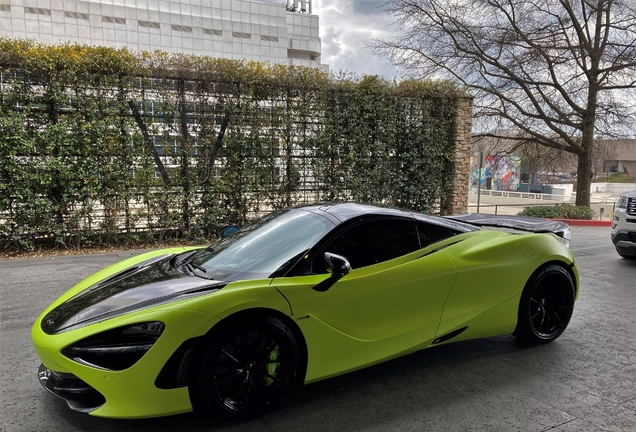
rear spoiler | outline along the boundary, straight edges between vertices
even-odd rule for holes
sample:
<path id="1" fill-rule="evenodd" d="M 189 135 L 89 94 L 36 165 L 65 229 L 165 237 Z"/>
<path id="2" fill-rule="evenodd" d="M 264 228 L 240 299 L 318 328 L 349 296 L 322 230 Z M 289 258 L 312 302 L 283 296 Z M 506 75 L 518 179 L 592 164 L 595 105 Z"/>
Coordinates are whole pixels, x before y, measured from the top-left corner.
<path id="1" fill-rule="evenodd" d="M 562 221 L 541 219 L 537 218 L 522 216 L 512 216 L 496 215 L 476 213 L 461 214 L 463 215 L 445 216 L 446 218 L 462 222 L 481 227 L 496 227 L 536 233 L 552 233 L 561 238 L 567 246 L 571 239 L 571 230 L 568 224 Z"/>

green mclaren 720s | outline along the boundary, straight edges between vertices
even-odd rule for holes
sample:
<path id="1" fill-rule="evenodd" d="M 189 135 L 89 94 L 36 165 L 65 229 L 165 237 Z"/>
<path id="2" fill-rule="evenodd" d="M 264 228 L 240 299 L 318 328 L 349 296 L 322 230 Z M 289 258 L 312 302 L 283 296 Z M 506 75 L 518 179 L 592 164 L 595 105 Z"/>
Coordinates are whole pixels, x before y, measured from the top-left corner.
<path id="1" fill-rule="evenodd" d="M 558 339 L 569 323 L 578 294 L 579 277 L 569 245 L 571 229 L 562 222 L 522 217 L 473 214 L 448 217 L 429 216 L 409 211 L 350 203 L 310 206 L 274 211 L 207 246 L 156 250 L 126 260 L 99 271 L 70 289 L 43 312 L 32 327 L 32 340 L 42 363 L 38 374 L 40 383 L 50 392 L 66 400 L 71 409 L 102 417 L 139 418 L 176 414 L 194 410 L 239 418 L 258 416 L 272 407 L 294 388 L 428 348 L 462 340 L 510 334 L 530 343 L 545 343 Z"/>

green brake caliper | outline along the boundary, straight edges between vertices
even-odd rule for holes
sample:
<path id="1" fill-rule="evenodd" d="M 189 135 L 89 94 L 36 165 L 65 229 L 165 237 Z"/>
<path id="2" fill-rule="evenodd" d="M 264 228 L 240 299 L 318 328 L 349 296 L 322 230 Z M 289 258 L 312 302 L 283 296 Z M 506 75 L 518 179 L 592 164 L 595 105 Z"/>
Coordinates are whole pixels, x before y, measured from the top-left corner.
<path id="1" fill-rule="evenodd" d="M 267 363 L 265 369 L 267 374 L 272 376 L 276 376 L 276 372 L 277 368 L 280 363 L 278 360 L 279 353 L 279 349 L 278 344 L 269 354 L 267 358 Z M 264 379 L 266 387 L 270 385 L 275 381 L 271 378 L 267 376 Z"/>

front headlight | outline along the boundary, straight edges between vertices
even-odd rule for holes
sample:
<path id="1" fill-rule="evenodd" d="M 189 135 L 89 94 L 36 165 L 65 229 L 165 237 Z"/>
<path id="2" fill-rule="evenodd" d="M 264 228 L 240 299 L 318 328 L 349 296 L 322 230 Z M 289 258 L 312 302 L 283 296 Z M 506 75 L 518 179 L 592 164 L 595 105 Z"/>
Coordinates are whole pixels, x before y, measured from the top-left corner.
<path id="1" fill-rule="evenodd" d="M 109 330 L 86 338 L 64 348 L 62 354 L 77 362 L 88 366 L 115 371 L 120 371 L 130 367 L 140 360 L 159 338 L 165 329 L 165 324 L 158 321 L 130 325 Z"/>

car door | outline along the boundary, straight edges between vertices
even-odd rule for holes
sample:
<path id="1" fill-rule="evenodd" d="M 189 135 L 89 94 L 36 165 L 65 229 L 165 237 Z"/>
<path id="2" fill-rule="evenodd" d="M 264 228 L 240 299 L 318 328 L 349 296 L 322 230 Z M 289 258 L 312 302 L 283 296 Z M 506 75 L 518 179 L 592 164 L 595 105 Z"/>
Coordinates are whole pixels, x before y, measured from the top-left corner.
<path id="1" fill-rule="evenodd" d="M 299 325 L 308 329 L 309 338 L 322 338 L 319 345 L 324 343 L 324 348 L 314 349 L 322 355 L 337 346 L 343 356 L 349 355 L 354 368 L 407 350 L 434 339 L 442 309 L 453 283 L 456 272 L 455 266 L 444 252 L 433 252 L 429 247 L 421 249 L 414 220 L 391 218 L 361 222 L 342 232 L 320 251 L 346 256 L 352 267 L 352 271 L 325 292 L 317 292 L 311 288 L 328 277 L 321 252 L 308 266 L 311 274 L 275 279 L 272 283 L 288 300 Z M 309 318 L 319 327 L 318 323 L 322 323 L 323 330 L 310 329 Z"/>

